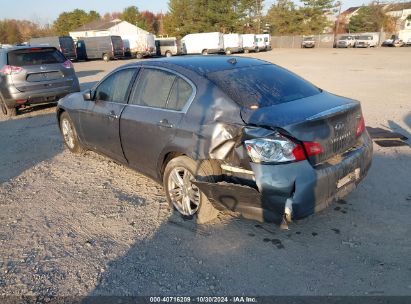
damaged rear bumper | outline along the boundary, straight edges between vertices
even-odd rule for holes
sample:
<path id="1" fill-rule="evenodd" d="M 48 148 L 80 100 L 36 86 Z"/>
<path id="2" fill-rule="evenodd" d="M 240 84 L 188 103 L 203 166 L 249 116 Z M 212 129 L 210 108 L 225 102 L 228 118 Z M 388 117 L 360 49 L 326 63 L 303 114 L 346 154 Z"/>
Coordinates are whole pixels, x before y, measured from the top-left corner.
<path id="1" fill-rule="evenodd" d="M 296 219 L 308 216 L 325 208 L 334 201 L 342 198 L 355 189 L 357 184 L 365 177 L 370 167 L 372 159 L 372 142 L 367 132 L 364 132 L 360 139 L 360 145 L 353 149 L 344 153 L 339 160 L 332 163 L 324 163 L 314 167 L 307 161 L 276 165 L 251 164 L 250 179 L 255 183 L 255 187 L 248 185 L 251 183 L 229 183 L 225 182 L 217 183 L 195 182 L 200 189 L 217 208 L 222 207 L 239 212 L 245 217 L 263 221 L 279 221 L 284 213 L 285 207 L 290 208 L 289 204 L 291 203 L 292 216 Z"/>

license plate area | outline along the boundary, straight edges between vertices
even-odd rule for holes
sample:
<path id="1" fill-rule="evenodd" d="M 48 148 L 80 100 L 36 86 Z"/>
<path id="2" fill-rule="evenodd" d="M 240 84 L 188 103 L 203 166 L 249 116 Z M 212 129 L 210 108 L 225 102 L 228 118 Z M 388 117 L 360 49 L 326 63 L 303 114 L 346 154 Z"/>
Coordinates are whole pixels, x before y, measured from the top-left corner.
<path id="1" fill-rule="evenodd" d="M 359 180 L 360 176 L 360 168 L 356 168 L 353 172 L 351 172 L 342 178 L 338 180 L 337 185 L 337 189 L 339 189 L 344 186 L 352 182 Z"/>

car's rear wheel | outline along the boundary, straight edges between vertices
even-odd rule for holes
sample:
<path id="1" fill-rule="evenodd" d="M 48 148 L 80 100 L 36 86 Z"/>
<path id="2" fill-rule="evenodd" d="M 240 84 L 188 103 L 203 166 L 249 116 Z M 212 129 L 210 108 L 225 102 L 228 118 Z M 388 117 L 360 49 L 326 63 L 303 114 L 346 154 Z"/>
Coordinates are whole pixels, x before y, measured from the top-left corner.
<path id="1" fill-rule="evenodd" d="M 69 116 L 66 112 L 63 112 L 60 117 L 60 128 L 64 141 L 65 144 L 70 151 L 74 153 L 81 153 L 85 151 L 85 150 L 80 143 L 77 134 L 76 130 L 72 121 Z"/>
<path id="2" fill-rule="evenodd" d="M 231 55 L 232 53 L 231 49 L 229 48 L 228 47 L 225 51 L 226 56 L 227 55 Z"/>
<path id="3" fill-rule="evenodd" d="M 208 55 L 208 51 L 209 50 L 205 49 L 202 51 L 202 55 Z"/>
<path id="4" fill-rule="evenodd" d="M 192 182 L 200 178 L 202 181 L 209 182 L 215 182 L 216 178 L 219 174 L 208 161 L 197 162 L 186 156 L 179 156 L 179 157 L 172 159 L 166 166 L 163 177 L 163 183 L 167 199 L 171 207 L 178 211 L 181 216 L 188 218 L 192 218 L 196 215 L 196 220 L 198 224 L 206 223 L 214 219 L 218 216 L 219 211 L 215 209 L 208 199 Z"/>
<path id="5" fill-rule="evenodd" d="M 166 57 L 172 57 L 172 53 L 169 51 L 168 50 L 165 54 Z"/>
<path id="6" fill-rule="evenodd" d="M 244 53 L 248 54 L 250 52 L 248 51 L 250 50 L 246 49 L 245 48 Z"/>
<path id="7" fill-rule="evenodd" d="M 13 107 L 14 108 L 8 108 L 5 103 L 1 100 L 0 101 L 0 106 L 2 114 L 8 117 L 13 117 L 17 115 L 17 108 Z"/>

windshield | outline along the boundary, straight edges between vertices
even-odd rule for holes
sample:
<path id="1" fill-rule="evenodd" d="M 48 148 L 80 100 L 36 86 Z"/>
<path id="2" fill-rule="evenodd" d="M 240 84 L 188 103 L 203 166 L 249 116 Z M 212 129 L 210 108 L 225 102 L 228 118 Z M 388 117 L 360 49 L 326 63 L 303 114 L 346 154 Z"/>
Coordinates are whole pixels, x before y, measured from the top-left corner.
<path id="1" fill-rule="evenodd" d="M 359 36 L 358 39 L 361 40 L 372 40 L 372 37 L 370 36 Z"/>
<path id="2" fill-rule="evenodd" d="M 31 48 L 29 49 L 25 49 L 13 51 L 8 54 L 8 64 L 14 66 L 28 66 L 35 65 L 48 64 L 63 63 L 66 59 L 60 52 L 53 48 Z"/>
<path id="3" fill-rule="evenodd" d="M 313 39 L 313 37 L 308 37 L 304 38 L 304 41 L 312 41 Z"/>
<path id="4" fill-rule="evenodd" d="M 263 65 L 226 70 L 211 73 L 207 74 L 207 78 L 211 80 L 241 106 L 250 108 L 261 107 L 265 107 L 283 103 L 319 94 L 321 90 L 303 79 L 287 70 L 272 64 L 265 64 Z"/>

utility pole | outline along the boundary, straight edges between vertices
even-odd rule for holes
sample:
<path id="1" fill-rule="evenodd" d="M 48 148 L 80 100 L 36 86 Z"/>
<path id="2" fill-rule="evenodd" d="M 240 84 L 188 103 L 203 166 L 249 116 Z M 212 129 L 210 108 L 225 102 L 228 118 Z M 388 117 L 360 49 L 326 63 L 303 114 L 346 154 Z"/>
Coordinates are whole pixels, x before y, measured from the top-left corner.
<path id="1" fill-rule="evenodd" d="M 339 9 L 337 18 L 336 27 L 334 32 L 333 47 L 337 46 L 336 45 L 336 38 L 338 33 L 340 20 L 341 11 L 342 3 L 341 1 L 337 1 L 336 4 L 337 5 L 339 6 Z"/>

